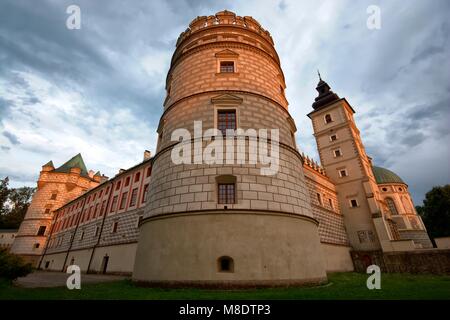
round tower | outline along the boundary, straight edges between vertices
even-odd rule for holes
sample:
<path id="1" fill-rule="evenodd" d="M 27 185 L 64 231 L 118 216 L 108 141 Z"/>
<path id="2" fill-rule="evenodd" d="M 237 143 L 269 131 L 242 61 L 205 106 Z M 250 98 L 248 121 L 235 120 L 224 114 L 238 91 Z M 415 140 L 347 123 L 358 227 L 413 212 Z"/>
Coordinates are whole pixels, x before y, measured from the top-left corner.
<path id="1" fill-rule="evenodd" d="M 83 160 L 79 153 L 61 166 L 55 169 L 52 160 L 43 166 L 37 183 L 37 189 L 34 195 L 11 248 L 11 252 L 20 255 L 36 266 L 45 247 L 47 237 L 50 232 L 53 215 L 54 210 L 60 207 L 79 196 L 89 189 L 94 187 L 100 183 L 100 177 L 90 177 Z"/>
<path id="2" fill-rule="evenodd" d="M 167 77 L 164 110 L 158 129 L 159 137 L 156 154 L 153 161 L 152 178 L 147 196 L 147 205 L 141 226 L 133 276 L 136 281 L 167 284 L 218 285 L 278 285 L 326 282 L 325 266 L 320 248 L 317 223 L 313 216 L 303 175 L 301 157 L 295 145 L 295 124 L 288 111 L 288 103 L 284 95 L 285 85 L 284 77 L 272 38 L 253 17 L 240 17 L 229 11 L 223 11 L 211 16 L 196 17 L 179 37 Z"/>

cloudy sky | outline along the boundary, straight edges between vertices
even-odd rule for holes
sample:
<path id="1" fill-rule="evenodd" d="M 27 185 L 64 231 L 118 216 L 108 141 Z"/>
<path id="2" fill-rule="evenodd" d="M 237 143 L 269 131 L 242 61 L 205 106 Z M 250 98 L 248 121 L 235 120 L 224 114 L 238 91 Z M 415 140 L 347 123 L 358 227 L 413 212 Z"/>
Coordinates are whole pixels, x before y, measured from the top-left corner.
<path id="1" fill-rule="evenodd" d="M 144 148 L 155 151 L 157 123 L 162 112 L 165 77 L 178 35 L 197 15 L 209 15 L 224 9 L 255 17 L 273 36 L 286 78 L 290 111 L 298 126 L 297 141 L 303 151 L 318 160 L 310 122 L 306 116 L 316 95 L 317 69 L 338 95 L 347 98 L 357 112 L 355 117 L 368 153 L 377 165 L 387 167 L 399 174 L 408 184 L 416 202 L 420 203 L 431 186 L 449 183 L 450 85 L 449 1 L 400 0 L 382 1 L 300 1 L 296 0 L 252 1 L 80 1 L 42 0 L 36 1 L 0 0 L 0 177 L 10 176 L 12 186 L 35 185 L 41 165 L 52 159 L 57 167 L 77 153 L 81 152 L 89 169 L 99 170 L 111 177 L 121 168 L 127 168 L 141 161 Z M 81 30 L 66 29 L 67 6 L 77 4 L 81 9 Z M 368 5 L 377 5 L 381 10 L 381 30 L 369 30 L 366 25 Z"/>

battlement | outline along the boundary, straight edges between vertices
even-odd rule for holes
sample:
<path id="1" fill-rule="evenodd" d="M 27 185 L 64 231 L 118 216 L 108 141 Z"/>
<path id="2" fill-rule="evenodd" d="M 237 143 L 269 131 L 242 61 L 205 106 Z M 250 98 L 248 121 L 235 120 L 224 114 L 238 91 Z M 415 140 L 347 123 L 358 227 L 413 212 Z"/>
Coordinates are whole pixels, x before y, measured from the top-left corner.
<path id="1" fill-rule="evenodd" d="M 229 25 L 236 26 L 249 29 L 257 33 L 265 39 L 272 45 L 274 45 L 273 39 L 268 31 L 261 27 L 258 21 L 256 21 L 253 17 L 249 16 L 241 17 L 230 11 L 225 10 L 219 12 L 214 15 L 208 16 L 199 16 L 193 20 L 191 22 L 186 30 L 180 34 L 176 44 L 177 48 L 180 43 L 194 32 L 203 29 L 219 25 Z"/>
<path id="2" fill-rule="evenodd" d="M 303 165 L 311 168 L 315 171 L 326 177 L 327 177 L 325 169 L 313 159 L 303 153 L 302 152 Z"/>

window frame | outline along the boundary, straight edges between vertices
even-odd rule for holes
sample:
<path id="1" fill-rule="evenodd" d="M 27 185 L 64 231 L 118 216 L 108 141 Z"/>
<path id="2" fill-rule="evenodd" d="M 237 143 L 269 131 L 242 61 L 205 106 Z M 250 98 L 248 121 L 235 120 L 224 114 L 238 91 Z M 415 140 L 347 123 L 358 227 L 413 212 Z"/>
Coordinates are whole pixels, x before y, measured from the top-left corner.
<path id="1" fill-rule="evenodd" d="M 236 73 L 236 61 L 233 59 L 219 59 L 219 64 L 218 73 L 223 74 L 232 74 Z M 227 66 L 222 64 L 230 64 Z M 223 71 L 225 70 L 233 70 L 231 71 Z M 232 67 L 232 69 L 226 69 L 229 68 Z"/>
<path id="2" fill-rule="evenodd" d="M 341 148 L 335 148 L 337 149 L 333 149 L 333 154 L 334 158 L 339 158 L 343 156 L 343 154 Z"/>
<path id="3" fill-rule="evenodd" d="M 215 114 L 216 118 L 215 125 L 216 129 L 223 135 L 221 136 L 226 136 L 226 131 L 228 130 L 232 130 L 236 131 L 238 127 L 238 121 L 237 108 L 229 107 L 222 107 L 216 109 L 216 113 Z M 220 129 L 219 124 L 220 118 L 220 114 L 230 114 L 233 113 L 234 115 L 234 129 L 230 128 L 228 128 L 226 124 L 231 123 L 231 120 L 226 119 L 225 126 L 225 132 Z"/>
<path id="4" fill-rule="evenodd" d="M 341 168 L 343 169 L 338 169 L 338 173 L 340 178 L 344 178 L 349 176 L 348 172 L 346 168 Z M 346 172 L 345 173 L 345 175 L 342 175 L 342 171 Z"/>
<path id="5" fill-rule="evenodd" d="M 350 199 L 349 200 L 350 208 L 358 208 L 360 206 L 358 201 L 357 198 L 352 198 Z M 356 205 L 354 207 L 353 202 L 354 201 Z"/>
<path id="6" fill-rule="evenodd" d="M 236 204 L 236 183 L 234 182 L 219 182 L 217 185 L 217 203 L 220 204 L 227 205 L 232 204 Z M 221 186 L 225 187 L 225 199 L 221 199 Z M 232 186 L 232 199 L 229 199 L 229 193 L 228 186 Z M 228 202 L 230 200 L 233 202 Z M 221 201 L 226 201 L 224 202 Z"/>

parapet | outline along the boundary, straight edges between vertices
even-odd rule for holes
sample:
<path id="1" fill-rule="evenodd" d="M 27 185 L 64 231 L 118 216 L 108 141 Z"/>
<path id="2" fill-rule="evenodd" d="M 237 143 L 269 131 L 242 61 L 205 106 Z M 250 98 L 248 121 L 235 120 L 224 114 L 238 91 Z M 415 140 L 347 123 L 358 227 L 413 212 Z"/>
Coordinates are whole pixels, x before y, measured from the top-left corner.
<path id="1" fill-rule="evenodd" d="M 302 152 L 303 165 L 311 168 L 315 171 L 319 173 L 325 177 L 327 177 L 325 169 L 319 164 L 311 158 L 303 153 Z"/>
<path id="2" fill-rule="evenodd" d="M 176 46 L 177 46 L 186 38 L 192 33 L 201 29 L 207 28 L 212 26 L 221 25 L 232 25 L 247 28 L 257 33 L 267 40 L 270 44 L 274 45 L 273 39 L 268 31 L 262 28 L 258 21 L 250 16 L 241 17 L 230 11 L 225 10 L 219 12 L 214 15 L 208 16 L 199 16 L 192 21 L 189 26 L 185 31 L 181 33 L 177 41 Z"/>

